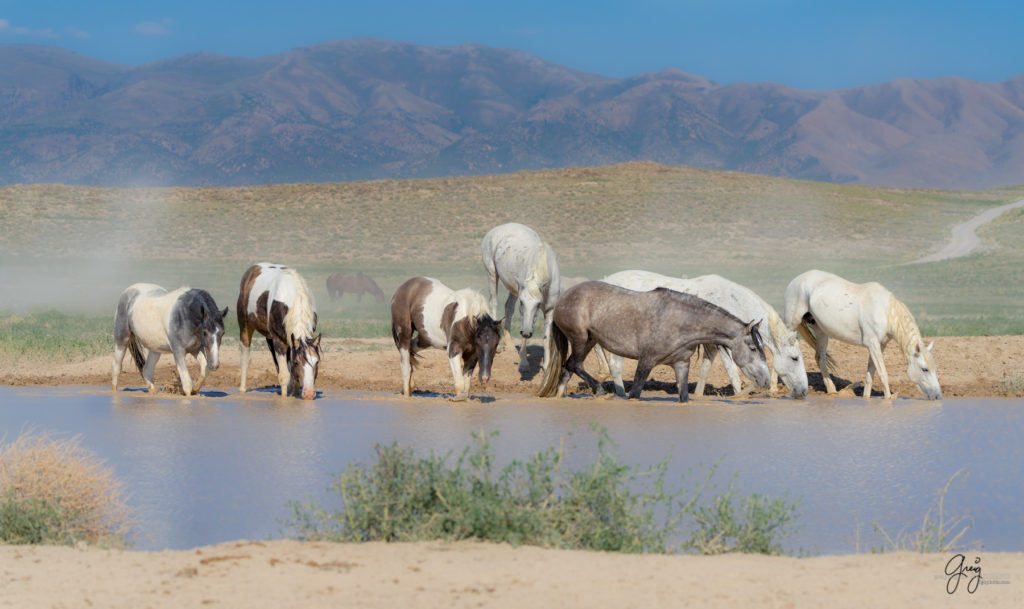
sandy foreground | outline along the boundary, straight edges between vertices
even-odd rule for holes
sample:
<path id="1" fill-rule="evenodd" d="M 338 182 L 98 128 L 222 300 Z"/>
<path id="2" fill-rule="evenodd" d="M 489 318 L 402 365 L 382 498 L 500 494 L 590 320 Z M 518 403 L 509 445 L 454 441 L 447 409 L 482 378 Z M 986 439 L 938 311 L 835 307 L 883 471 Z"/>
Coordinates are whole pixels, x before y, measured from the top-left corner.
<path id="1" fill-rule="evenodd" d="M 1024 336 L 935 337 L 933 350 L 944 397 L 1024 397 Z M 390 339 L 325 339 L 326 350 L 317 381 L 317 390 L 343 390 L 399 391 L 401 386 L 398 355 Z M 62 364 L 34 361 L 0 361 L 1 378 L 5 384 L 31 386 L 77 385 L 111 386 L 111 356 L 99 356 L 83 362 Z M 484 392 L 534 394 L 539 384 L 542 349 L 536 341 L 527 348 L 532 371 L 525 379 L 518 371 L 518 353 L 507 348 L 495 358 L 491 380 L 486 389 L 474 380 L 472 394 Z M 867 349 L 832 341 L 828 349 L 839 365 L 837 387 L 858 392 L 864 377 L 868 358 Z M 441 350 L 421 351 L 421 364 L 413 376 L 416 389 L 438 393 L 452 393 L 453 385 L 447 358 Z M 239 380 L 239 354 L 236 342 L 226 338 L 222 351 L 220 368 L 209 376 L 203 388 L 235 393 Z M 892 342 L 883 352 L 892 390 L 902 397 L 923 397 L 906 376 L 906 360 Z M 270 353 L 265 351 L 253 351 L 248 382 L 250 388 L 276 385 L 277 381 Z M 653 372 L 644 395 L 665 395 L 661 383 L 674 384 L 674 373 L 668 366 L 659 366 Z M 813 348 L 802 344 L 812 395 L 824 392 L 818 367 L 813 361 Z M 177 382 L 172 358 L 165 354 L 157 365 L 156 384 L 169 387 Z M 126 356 L 118 387 L 140 387 L 145 385 L 130 358 Z M 728 381 L 720 362 L 715 362 L 709 380 L 709 390 L 723 390 L 729 396 Z M 623 372 L 628 383 L 632 378 L 636 363 L 626 359 Z M 697 365 L 694 361 L 690 372 L 691 391 L 697 379 Z M 592 355 L 587 364 L 588 371 L 597 372 L 597 366 Z M 193 359 L 188 357 L 193 378 L 199 373 Z M 873 390 L 881 391 L 877 379 Z M 578 379 L 574 378 L 569 388 L 574 388 Z"/>
<path id="2" fill-rule="evenodd" d="M 332 607 L 512 607 L 853 607 L 1024 606 L 1024 554 L 981 553 L 982 580 L 973 583 L 969 577 L 951 580 L 945 573 L 952 555 L 902 553 L 879 555 L 828 556 L 802 559 L 753 555 L 697 556 L 630 555 L 520 547 L 479 542 L 391 544 L 347 544 L 241 541 L 182 551 L 140 552 L 54 547 L 0 546 L 0 607 L 87 607 L 132 608 L 188 607 L 305 608 Z M 973 565 L 975 554 L 968 554 L 966 565 Z"/>

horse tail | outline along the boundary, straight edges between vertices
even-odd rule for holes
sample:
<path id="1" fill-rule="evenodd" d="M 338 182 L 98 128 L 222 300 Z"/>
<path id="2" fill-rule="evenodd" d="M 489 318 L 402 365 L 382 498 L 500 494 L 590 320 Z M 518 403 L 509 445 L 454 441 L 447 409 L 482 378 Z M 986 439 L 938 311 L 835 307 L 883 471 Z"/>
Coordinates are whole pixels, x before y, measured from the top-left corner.
<path id="1" fill-rule="evenodd" d="M 143 348 L 137 336 L 134 332 L 130 332 L 128 345 L 134 361 L 139 372 L 142 373 L 145 365 L 145 358 L 143 354 Z"/>
<path id="2" fill-rule="evenodd" d="M 538 393 L 538 397 L 554 397 L 557 393 L 560 379 L 568 353 L 568 341 L 566 336 L 557 325 L 552 323 L 548 338 L 549 356 L 548 366 L 544 373 Z"/>
<path id="3" fill-rule="evenodd" d="M 814 331 L 810 326 L 806 320 L 802 320 L 797 329 L 799 336 L 810 344 L 814 346 L 815 352 L 815 362 L 819 361 L 820 356 Z M 832 356 L 826 354 L 826 364 L 827 372 L 833 374 L 837 374 L 837 364 Z"/>

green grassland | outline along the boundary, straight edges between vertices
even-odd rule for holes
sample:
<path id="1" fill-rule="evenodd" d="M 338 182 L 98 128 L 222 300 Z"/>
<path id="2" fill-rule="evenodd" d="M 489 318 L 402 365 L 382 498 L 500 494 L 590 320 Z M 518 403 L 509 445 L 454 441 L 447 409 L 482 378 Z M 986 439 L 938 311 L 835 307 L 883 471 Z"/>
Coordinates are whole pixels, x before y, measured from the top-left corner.
<path id="1" fill-rule="evenodd" d="M 1013 210 L 979 231 L 984 247 L 968 257 L 951 261 L 905 265 L 943 246 L 952 227 L 985 209 L 1024 198 L 1024 187 L 963 192 L 850 186 L 642 163 L 543 171 L 477 177 L 225 188 L 100 188 L 48 185 L 0 187 L 0 353 L 61 353 L 64 358 L 86 357 L 109 349 L 109 330 L 118 293 L 139 280 L 174 287 L 185 284 L 208 289 L 219 303 L 234 308 L 240 278 L 247 265 L 260 261 L 284 262 L 302 271 L 317 297 L 323 332 L 330 337 L 388 336 L 388 304 L 347 296 L 338 304 L 328 300 L 324 281 L 332 272 L 361 270 L 374 278 L 388 295 L 407 277 L 428 274 L 456 287 L 472 286 L 486 292 L 479 242 L 488 229 L 513 220 L 533 227 L 554 247 L 563 276 L 597 278 L 625 268 L 642 268 L 674 275 L 720 274 L 751 287 L 778 308 L 788 280 L 810 267 L 830 270 L 855 281 L 880 281 L 907 303 L 928 335 L 1024 334 L 1024 210 Z"/>

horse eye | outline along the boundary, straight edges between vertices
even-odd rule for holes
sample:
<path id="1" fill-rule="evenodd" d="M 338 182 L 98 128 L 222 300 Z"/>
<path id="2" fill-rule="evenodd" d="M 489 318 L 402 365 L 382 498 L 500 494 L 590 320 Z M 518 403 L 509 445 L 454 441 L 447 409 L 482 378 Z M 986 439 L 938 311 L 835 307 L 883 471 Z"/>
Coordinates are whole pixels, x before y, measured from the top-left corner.
<path id="1" fill-rule="evenodd" d="M 926 367 L 922 367 L 922 371 L 926 373 L 930 370 Z"/>
<path id="2" fill-rule="evenodd" d="M 792 361 L 797 362 L 799 361 L 799 358 L 797 356 L 793 356 L 791 357 Z"/>

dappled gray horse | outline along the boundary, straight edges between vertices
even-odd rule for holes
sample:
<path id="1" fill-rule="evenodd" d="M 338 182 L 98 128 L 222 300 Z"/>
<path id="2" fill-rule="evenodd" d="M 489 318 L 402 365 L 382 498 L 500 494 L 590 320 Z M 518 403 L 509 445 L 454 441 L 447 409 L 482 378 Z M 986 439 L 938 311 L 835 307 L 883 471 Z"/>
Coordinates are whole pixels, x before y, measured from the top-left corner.
<path id="1" fill-rule="evenodd" d="M 156 391 L 154 380 L 155 367 L 162 353 L 172 353 L 183 393 L 187 395 L 199 392 L 209 370 L 216 370 L 219 366 L 219 350 L 224 332 L 224 320 L 229 308 L 219 309 L 211 295 L 204 290 L 185 287 L 169 292 L 160 286 L 146 283 L 139 283 L 129 286 L 120 296 L 115 314 L 114 331 L 114 351 L 112 369 L 112 387 L 116 392 L 125 352 L 130 351 L 150 393 Z M 185 354 L 192 354 L 200 364 L 199 376 L 193 385 L 186 365 Z"/>
<path id="2" fill-rule="evenodd" d="M 545 372 L 539 396 L 544 397 L 561 397 L 573 372 L 585 380 L 596 394 L 604 393 L 603 387 L 583 368 L 583 361 L 595 344 L 616 355 L 639 360 L 629 397 L 638 398 L 652 369 L 659 364 L 671 365 L 675 370 L 680 403 L 688 400 L 688 377 L 690 358 L 699 344 L 714 344 L 730 348 L 736 365 L 761 388 L 767 387 L 770 375 L 758 330 L 760 321 L 743 322 L 722 308 L 694 296 L 662 288 L 647 292 L 638 292 L 591 280 L 574 286 L 561 295 L 554 310 L 551 345 L 552 363 Z M 566 353 L 569 346 L 573 349 L 567 358 Z"/>

